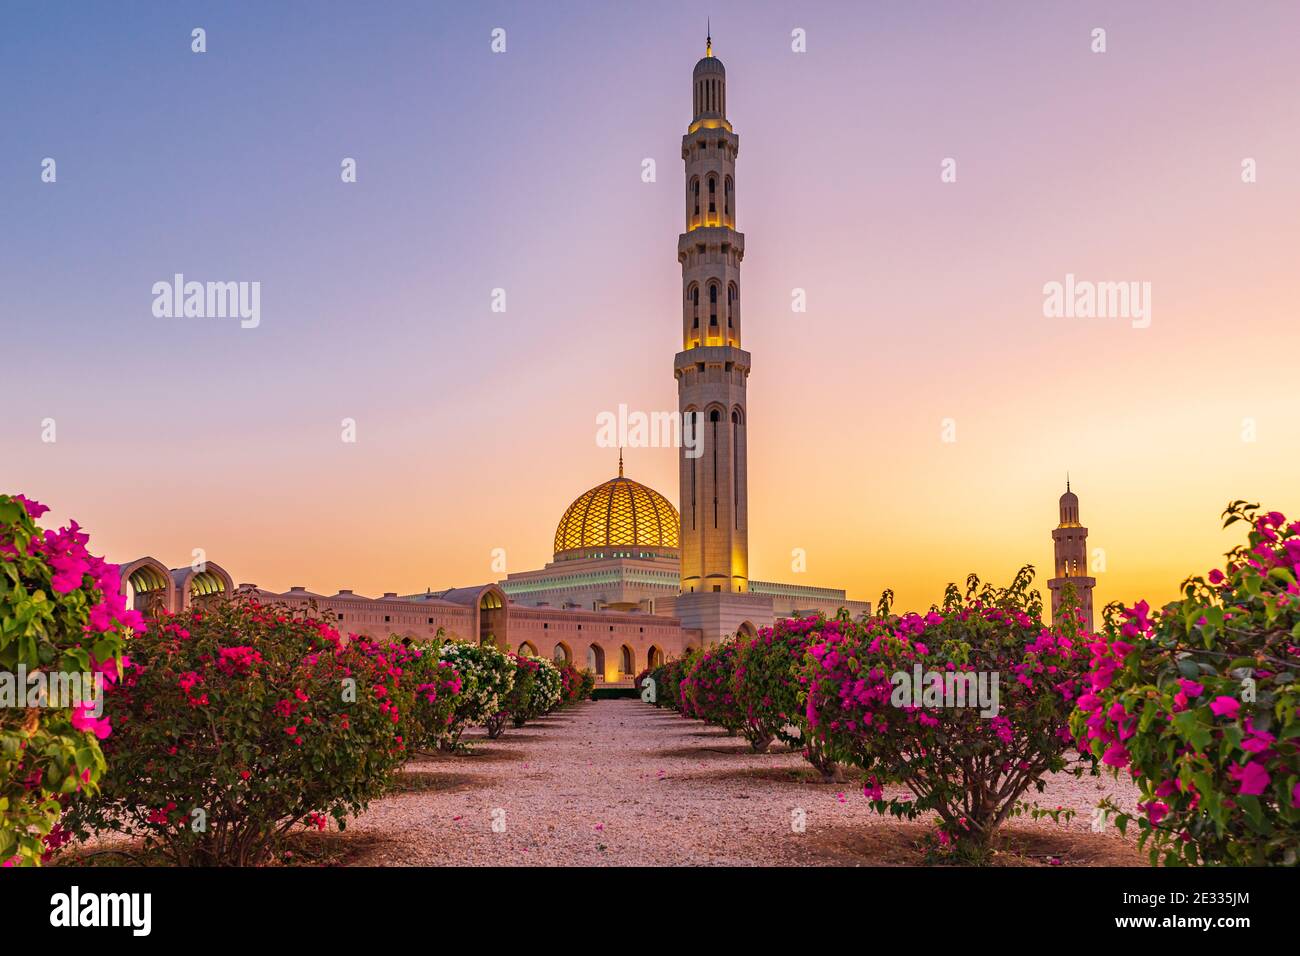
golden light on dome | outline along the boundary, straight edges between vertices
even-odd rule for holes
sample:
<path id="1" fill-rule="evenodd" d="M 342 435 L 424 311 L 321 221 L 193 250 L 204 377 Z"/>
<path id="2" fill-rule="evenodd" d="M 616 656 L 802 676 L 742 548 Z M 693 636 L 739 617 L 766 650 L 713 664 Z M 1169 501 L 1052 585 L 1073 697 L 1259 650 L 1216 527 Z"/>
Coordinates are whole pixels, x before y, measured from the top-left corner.
<path id="1" fill-rule="evenodd" d="M 585 492 L 566 509 L 557 527 L 554 542 L 555 555 L 579 549 L 621 547 L 678 548 L 679 514 L 671 503 L 656 491 L 621 475 Z"/>

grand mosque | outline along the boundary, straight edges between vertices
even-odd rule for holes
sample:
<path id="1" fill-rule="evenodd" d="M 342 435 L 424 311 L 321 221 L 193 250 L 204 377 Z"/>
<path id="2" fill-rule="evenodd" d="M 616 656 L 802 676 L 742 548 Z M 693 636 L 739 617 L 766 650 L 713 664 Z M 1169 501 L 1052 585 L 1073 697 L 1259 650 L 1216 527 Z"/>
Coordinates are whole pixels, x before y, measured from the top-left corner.
<path id="1" fill-rule="evenodd" d="M 870 611 L 869 603 L 848 599 L 843 590 L 751 580 L 748 566 L 747 385 L 752 356 L 742 348 L 741 266 L 746 238 L 737 229 L 736 162 L 740 141 L 727 117 L 726 73 L 709 40 L 691 75 L 693 115 L 683 139 L 685 231 L 678 236 L 677 256 L 682 268 L 682 347 L 673 361 L 680 414 L 700 424 L 702 443 L 679 453 L 678 508 L 663 495 L 625 475 L 621 455 L 617 475 L 580 494 L 563 512 L 555 529 L 553 560 L 538 570 L 511 573 L 502 581 L 407 595 L 390 592 L 374 599 L 345 590 L 326 596 L 297 585 L 282 593 L 234 582 L 227 572 L 209 561 L 200 568 L 171 569 L 150 556 L 122 565 L 123 585 L 137 607 L 162 606 L 176 611 L 214 596 L 245 592 L 268 602 L 317 607 L 338 616 L 340 629 L 379 638 L 447 636 L 585 664 L 603 685 L 628 686 L 642 668 L 736 634 L 750 634 L 780 618 L 848 610 L 855 618 Z M 1086 592 L 1090 617 L 1092 579 L 1087 577 L 1086 530 L 1078 524 L 1078 498 L 1068 491 L 1061 503 L 1062 525 L 1057 531 L 1057 579 L 1050 583 L 1055 606 L 1062 578 L 1073 577 Z"/>

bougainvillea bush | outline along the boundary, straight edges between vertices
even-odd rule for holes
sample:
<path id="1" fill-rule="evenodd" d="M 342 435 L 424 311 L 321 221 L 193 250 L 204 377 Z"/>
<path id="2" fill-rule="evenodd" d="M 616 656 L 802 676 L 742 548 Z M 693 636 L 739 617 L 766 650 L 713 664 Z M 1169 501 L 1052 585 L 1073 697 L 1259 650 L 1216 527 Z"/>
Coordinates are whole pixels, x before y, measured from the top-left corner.
<path id="1" fill-rule="evenodd" d="M 294 825 L 325 827 L 330 816 L 343 828 L 347 819 L 382 792 L 389 774 L 406 758 L 400 723 L 414 693 L 401 683 L 401 667 L 388 649 L 353 636 L 346 641 L 325 621 L 252 601 L 235 601 L 158 617 L 146 633 L 133 635 L 123 677 L 109 691 L 106 710 L 115 731 L 103 744 L 108 765 L 99 794 L 72 801 L 65 819 L 78 836 L 105 829 L 144 835 L 145 852 L 159 851 L 177 865 L 250 865 L 266 860 Z"/>
<path id="2" fill-rule="evenodd" d="M 752 638 L 741 642 L 735 675 L 734 690 L 738 706 L 755 734 L 778 739 L 789 746 L 802 748 L 806 759 L 825 776 L 833 776 L 837 765 L 826 752 L 821 740 L 804 729 L 807 678 L 801 673 L 809 644 L 822 639 L 823 632 L 839 630 L 841 622 L 818 615 L 807 618 L 780 620 L 772 627 L 764 627 Z"/>
<path id="3" fill-rule="evenodd" d="M 1071 760 L 1073 741 L 1068 722 L 1087 667 L 1085 639 L 1072 623 L 1043 627 L 1039 594 L 1029 587 L 1033 571 L 1025 567 L 1006 590 L 983 586 L 971 575 L 965 597 L 950 585 L 942 608 L 856 624 L 848 621 L 810 645 L 806 667 L 809 683 L 805 717 L 810 733 L 820 740 L 833 758 L 856 764 L 867 773 L 866 793 L 875 811 L 909 819 L 931 810 L 941 818 L 938 841 L 970 859 L 983 859 L 1000 823 L 1029 807 L 1020 797 L 1030 788 L 1044 789 L 1043 775 L 1068 769 L 1081 774 L 1092 762 Z M 911 702 L 894 692 L 912 684 L 892 679 L 899 673 L 922 679 Z M 882 785 L 899 782 L 911 792 L 911 798 L 884 799 Z M 979 689 L 982 674 L 984 690 L 992 692 L 994 674 L 998 676 L 996 716 Z"/>
<path id="4" fill-rule="evenodd" d="M 1280 512 L 1257 513 L 1258 506 L 1236 501 L 1224 512 L 1225 526 L 1244 520 L 1249 527 L 1248 543 L 1229 552 L 1225 568 L 1186 580 L 1182 599 L 1154 613 L 1144 601 L 1131 608 L 1108 608 L 1105 630 L 1093 643 L 1089 685 L 1072 723 L 1081 748 L 1088 749 L 1115 773 L 1130 773 L 1143 792 L 1137 820 L 1141 844 L 1149 847 L 1152 863 L 1179 864 L 1296 865 L 1300 843 L 1300 645 L 1300 521 L 1287 522 Z M 1121 829 L 1131 822 L 1128 814 L 1108 805 Z"/>
<path id="5" fill-rule="evenodd" d="M 561 681 L 561 695 L 560 702 L 561 706 L 578 702 L 582 683 L 581 672 L 571 663 L 567 661 L 559 665 Z"/>
<path id="6" fill-rule="evenodd" d="M 462 687 L 462 681 L 453 663 L 440 657 L 441 643 L 418 643 L 395 640 L 386 645 L 373 645 L 363 641 L 371 653 L 381 655 L 397 669 L 402 693 L 411 695 L 408 703 L 399 710 L 401 717 L 400 730 L 406 749 L 428 751 L 437 748 L 449 732 L 456 711 L 457 699 Z"/>
<path id="7" fill-rule="evenodd" d="M 685 716 L 690 716 L 688 703 L 684 700 L 682 692 L 682 682 L 695 662 L 698 651 L 692 648 L 687 650 L 682 657 L 667 662 L 651 674 L 656 674 L 656 705 L 678 711 Z"/>
<path id="8" fill-rule="evenodd" d="M 489 643 L 475 644 L 452 641 L 443 645 L 440 652 L 441 658 L 453 665 L 461 678 L 461 687 L 456 699 L 456 707 L 443 744 L 444 749 L 458 749 L 462 733 L 467 727 L 477 725 L 488 727 L 498 721 L 504 722 L 506 700 L 514 684 L 516 668 L 511 656 Z"/>
<path id="9" fill-rule="evenodd" d="M 118 679 L 124 628 L 145 629 L 139 613 L 126 609 L 117 567 L 85 551 L 88 537 L 74 521 L 60 530 L 40 530 L 34 522 L 49 509 L 22 496 L 0 495 L 0 671 L 11 699 L 0 705 L 0 866 L 35 865 L 66 837 L 58 822 L 63 804 L 75 793 L 96 793 L 105 767 L 100 741 L 111 734 L 112 722 L 91 699 L 95 696 L 93 676 L 84 696 L 72 701 L 46 697 L 45 706 L 25 707 L 31 685 L 18 680 L 19 673 L 52 675 L 99 675 L 105 687 Z"/>
<path id="10" fill-rule="evenodd" d="M 570 662 L 566 662 L 558 666 L 561 680 L 561 694 L 559 704 L 565 705 L 574 703 L 591 698 L 595 685 L 595 678 L 591 671 L 584 669 L 579 669 Z"/>
<path id="11" fill-rule="evenodd" d="M 725 728 L 731 735 L 740 732 L 757 752 L 765 751 L 773 737 L 767 720 L 749 718 L 737 697 L 737 684 L 745 676 L 738 669 L 740 658 L 740 647 L 734 639 L 721 642 L 701 653 L 681 683 L 681 693 L 690 701 L 691 711 L 696 717 Z"/>
<path id="12" fill-rule="evenodd" d="M 561 688 L 560 671 L 550 662 L 538 657 L 511 653 L 510 657 L 516 666 L 514 685 L 506 698 L 505 712 L 516 727 L 521 727 L 529 720 L 546 714 L 559 703 Z M 489 736 L 494 736 L 489 728 Z"/>

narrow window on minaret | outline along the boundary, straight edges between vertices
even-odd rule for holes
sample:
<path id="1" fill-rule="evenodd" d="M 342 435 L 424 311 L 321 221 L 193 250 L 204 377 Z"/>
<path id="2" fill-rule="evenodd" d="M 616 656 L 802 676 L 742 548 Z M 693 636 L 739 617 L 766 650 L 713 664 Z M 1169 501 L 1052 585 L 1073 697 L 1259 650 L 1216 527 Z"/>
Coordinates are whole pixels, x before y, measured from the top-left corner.
<path id="1" fill-rule="evenodd" d="M 711 284 L 709 288 L 710 306 L 710 326 L 717 326 L 718 322 L 717 315 L 718 293 L 718 288 L 716 284 Z"/>
<path id="2" fill-rule="evenodd" d="M 724 215 L 730 218 L 731 214 L 731 203 L 732 181 L 730 177 L 727 177 L 724 182 Z"/>
<path id="3" fill-rule="evenodd" d="M 699 305 L 699 290 L 698 286 L 692 286 L 691 293 L 693 316 L 693 328 L 699 328 L 699 317 L 698 313 Z"/>
<path id="4" fill-rule="evenodd" d="M 713 494 L 713 525 L 716 530 L 718 526 L 718 488 L 717 484 L 718 474 L 717 440 L 718 430 L 719 413 L 716 409 L 710 413 L 711 429 L 712 462 Z"/>
<path id="5" fill-rule="evenodd" d="M 738 487 L 739 473 L 739 447 L 738 442 L 739 412 L 733 411 L 731 416 L 733 429 L 732 440 L 733 503 L 732 504 L 735 528 L 739 530 L 739 491 Z"/>
<path id="6" fill-rule="evenodd" d="M 700 192 L 698 178 L 693 182 L 694 202 L 694 216 L 697 217 L 700 215 Z"/>
<path id="7" fill-rule="evenodd" d="M 697 472 L 699 458 L 696 457 L 691 459 L 691 524 L 692 530 L 696 529 Z M 692 418 L 696 441 L 698 436 L 699 419 L 696 413 L 692 412 L 687 412 Z"/>
<path id="8" fill-rule="evenodd" d="M 710 215 L 716 215 L 716 181 L 714 177 L 710 177 L 708 181 L 708 192 L 709 196 L 708 211 Z"/>

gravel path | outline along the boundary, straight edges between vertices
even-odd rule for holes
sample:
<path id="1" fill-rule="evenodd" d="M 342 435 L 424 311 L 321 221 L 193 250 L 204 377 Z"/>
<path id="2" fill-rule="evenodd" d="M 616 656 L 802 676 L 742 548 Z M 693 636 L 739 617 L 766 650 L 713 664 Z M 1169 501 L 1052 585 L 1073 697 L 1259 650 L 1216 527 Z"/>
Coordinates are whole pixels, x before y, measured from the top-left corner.
<path id="1" fill-rule="evenodd" d="M 370 865 L 645 865 L 883 864 L 918 861 L 912 845 L 923 828 L 899 824 L 871 813 L 857 784 L 821 782 L 798 754 L 779 749 L 754 755 L 742 738 L 731 738 L 719 729 L 628 699 L 582 703 L 519 729 L 509 728 L 497 742 L 468 734 L 476 755 L 421 758 L 408 765 L 404 781 L 413 789 L 378 800 L 347 827 L 349 836 L 365 846 L 349 862 Z M 1038 803 L 1081 811 L 1071 823 L 1016 821 L 1014 825 L 1046 860 L 1056 854 L 1066 863 L 1143 863 L 1143 859 L 1112 830 L 1100 836 L 1089 831 L 1091 808 L 1107 793 L 1131 808 L 1137 791 L 1108 777 L 1077 779 L 1066 775 L 1052 779 Z M 792 811 L 803 810 L 806 830 L 793 832 Z"/>

